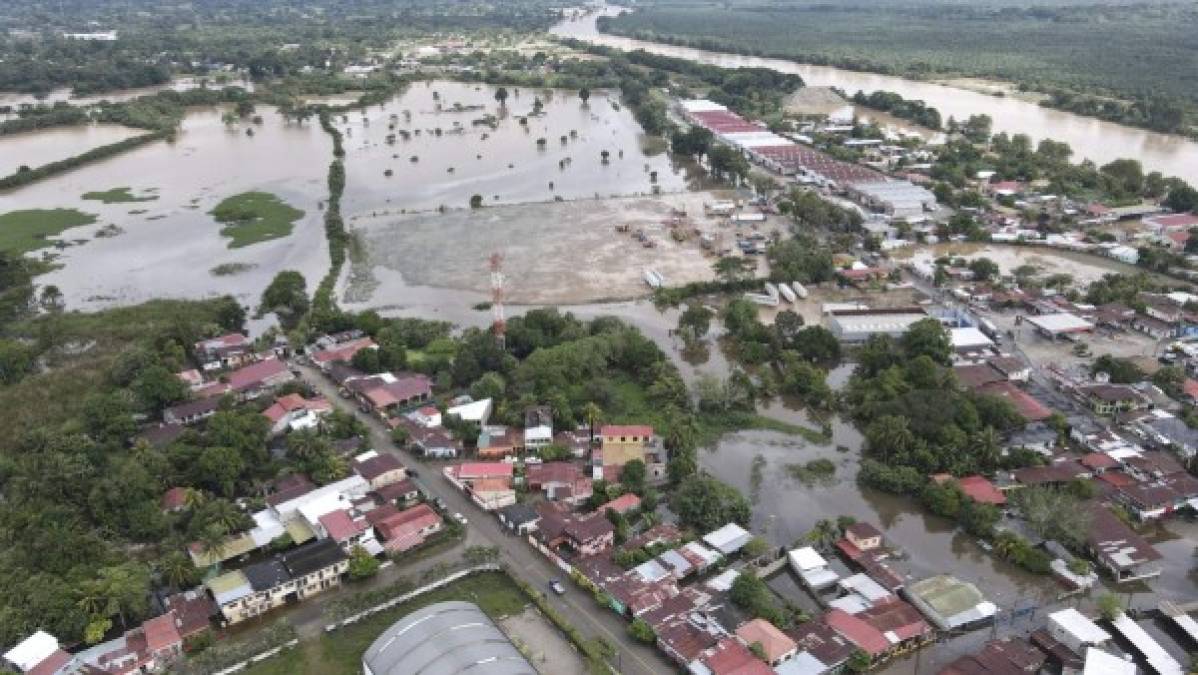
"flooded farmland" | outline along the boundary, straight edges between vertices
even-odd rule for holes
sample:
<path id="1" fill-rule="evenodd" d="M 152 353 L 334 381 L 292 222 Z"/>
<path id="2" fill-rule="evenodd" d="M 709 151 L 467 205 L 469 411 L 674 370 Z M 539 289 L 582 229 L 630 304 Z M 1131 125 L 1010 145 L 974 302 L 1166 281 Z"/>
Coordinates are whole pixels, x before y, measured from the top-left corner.
<path id="1" fill-rule="evenodd" d="M 0 195 L 0 213 L 26 209 L 72 208 L 98 216 L 97 224 L 68 230 L 59 237 L 60 250 L 48 249 L 61 267 L 38 278 L 39 283 L 59 286 L 70 308 L 86 310 L 141 302 L 155 297 L 194 298 L 230 293 L 251 305 L 278 270 L 297 269 L 314 285 L 329 266 L 321 211 L 332 141 L 314 123 L 288 125 L 270 108 L 260 107 L 263 125 L 244 123 L 231 130 L 221 123 L 221 108 L 190 110 L 175 142 L 158 142 Z M 252 190 L 270 191 L 304 213 L 290 236 L 231 250 L 209 211 L 224 198 Z M 109 190 L 128 186 L 134 193 L 156 199 L 129 203 L 109 203 L 81 199 L 85 192 Z M 63 156 L 77 153 L 71 133 L 32 137 L 55 139 L 63 146 L 45 140 L 45 152 Z M 212 274 L 221 265 L 226 275 Z"/>
<path id="2" fill-rule="evenodd" d="M 643 132 L 629 111 L 618 104 L 618 94 L 596 91 L 585 105 L 573 91 L 511 88 L 505 106 L 499 106 L 492 86 L 443 81 L 417 83 L 385 105 L 347 114 L 337 125 L 346 134 L 347 168 L 347 216 L 379 211 L 396 212 L 468 207 L 471 195 L 480 195 L 487 205 L 644 194 L 685 190 L 687 182 L 682 170 L 673 166 L 663 148 L 645 150 Z M 543 105 L 540 115 L 533 110 L 537 100 Z"/>
<path id="3" fill-rule="evenodd" d="M 146 133 L 145 131 L 113 124 L 93 124 L 74 127 L 64 127 L 0 136 L 0 176 L 12 175 L 23 165 L 33 168 L 74 156 L 95 148 Z"/>

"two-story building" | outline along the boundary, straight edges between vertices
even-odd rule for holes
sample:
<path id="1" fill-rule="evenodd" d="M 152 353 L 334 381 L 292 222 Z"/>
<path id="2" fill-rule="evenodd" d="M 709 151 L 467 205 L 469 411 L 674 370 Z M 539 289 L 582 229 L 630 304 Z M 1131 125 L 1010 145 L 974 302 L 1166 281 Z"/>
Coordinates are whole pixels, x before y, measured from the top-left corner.
<path id="1" fill-rule="evenodd" d="M 348 569 L 348 556 L 336 542 L 330 539 L 323 539 L 299 547 L 287 553 L 211 579 L 205 584 L 212 595 L 226 624 L 233 624 L 260 615 L 289 602 L 295 602 L 340 584 L 340 578 Z"/>

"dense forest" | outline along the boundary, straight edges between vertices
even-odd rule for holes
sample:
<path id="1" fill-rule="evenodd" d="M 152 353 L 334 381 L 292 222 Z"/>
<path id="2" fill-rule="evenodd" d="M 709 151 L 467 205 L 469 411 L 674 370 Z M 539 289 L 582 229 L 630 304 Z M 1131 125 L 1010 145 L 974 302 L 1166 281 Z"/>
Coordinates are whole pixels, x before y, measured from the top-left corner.
<path id="1" fill-rule="evenodd" d="M 119 89 L 165 83 L 172 75 L 201 74 L 225 67 L 248 71 L 253 78 L 276 77 L 298 72 L 305 67 L 344 66 L 373 50 L 391 47 L 397 39 L 410 36 L 483 30 L 524 32 L 546 28 L 559 13 L 542 0 L 497 3 L 370 0 L 328 6 L 275 0 L 228 0 L 166 5 L 148 0 L 62 1 L 38 0 L 8 5 L 0 19 L 0 91 L 44 93 L 59 87 L 72 87 L 76 95 L 94 94 Z M 64 33 L 118 30 L 119 39 L 111 42 L 66 39 Z"/>
<path id="2" fill-rule="evenodd" d="M 924 78 L 965 75 L 1003 78 L 1051 96 L 1045 104 L 1161 131 L 1188 131 L 1198 102 L 1198 47 L 1193 40 L 1198 12 L 1192 4 L 1075 5 L 1053 4 L 1025 7 L 924 2 L 847 5 L 739 2 L 714 4 L 699 2 L 659 2 L 620 17 L 599 19 L 602 30 L 636 37 L 724 51 L 776 57 L 859 70 Z"/>

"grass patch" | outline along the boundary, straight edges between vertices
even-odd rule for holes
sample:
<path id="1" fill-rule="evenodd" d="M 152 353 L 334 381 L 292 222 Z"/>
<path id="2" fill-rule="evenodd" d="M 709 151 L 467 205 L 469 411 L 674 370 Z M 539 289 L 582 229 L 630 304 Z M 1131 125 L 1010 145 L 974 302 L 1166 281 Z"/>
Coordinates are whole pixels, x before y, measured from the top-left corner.
<path id="1" fill-rule="evenodd" d="M 105 204 L 144 202 L 158 200 L 158 195 L 152 195 L 140 196 L 134 195 L 130 187 L 118 187 L 103 191 L 95 191 L 87 192 L 82 195 L 82 199 L 87 200 L 100 201 Z"/>
<path id="2" fill-rule="evenodd" d="M 214 276 L 230 276 L 246 272 L 254 269 L 257 265 L 250 263 L 223 263 L 210 269 L 210 273 Z"/>
<path id="3" fill-rule="evenodd" d="M 292 232 L 294 223 L 303 216 L 304 212 L 287 204 L 274 194 L 254 191 L 240 194 L 225 199 L 210 212 L 217 222 L 224 224 L 221 234 L 232 238 L 228 248 L 238 248 L 287 236 Z"/>
<path id="4" fill-rule="evenodd" d="M 243 671 L 251 675 L 311 674 L 316 675 L 356 675 L 361 672 L 361 657 L 375 639 L 396 621 L 419 608 L 442 601 L 459 600 L 475 603 L 495 620 L 522 612 L 530 600 L 508 575 L 501 572 L 486 572 L 467 577 L 446 587 L 425 594 L 385 612 L 376 614 L 330 634 L 323 634 L 319 639 L 303 641 L 295 648 Z"/>
<path id="5" fill-rule="evenodd" d="M 58 235 L 69 228 L 96 223 L 97 216 L 85 213 L 75 209 L 31 209 L 14 211 L 0 215 L 0 250 L 20 254 L 54 245 L 47 237 Z"/>
<path id="6" fill-rule="evenodd" d="M 821 458 L 809 461 L 804 464 L 792 463 L 784 465 L 789 476 L 806 484 L 811 484 L 822 481 L 827 481 L 835 475 L 836 467 L 832 461 L 825 458 Z"/>

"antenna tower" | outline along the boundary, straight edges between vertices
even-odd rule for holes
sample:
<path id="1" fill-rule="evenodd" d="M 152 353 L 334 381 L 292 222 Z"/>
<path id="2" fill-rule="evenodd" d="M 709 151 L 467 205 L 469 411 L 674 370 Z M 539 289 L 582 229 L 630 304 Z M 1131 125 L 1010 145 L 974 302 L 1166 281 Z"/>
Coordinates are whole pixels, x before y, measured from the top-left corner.
<path id="1" fill-rule="evenodd" d="M 506 330 L 506 323 L 503 304 L 505 278 L 502 270 L 503 256 L 496 251 L 490 257 L 492 303 L 493 325 L 493 332 L 501 350 L 506 348 L 505 338 Z"/>

